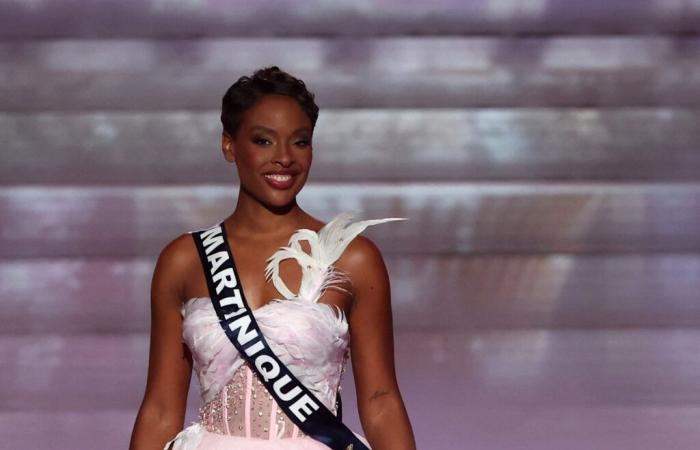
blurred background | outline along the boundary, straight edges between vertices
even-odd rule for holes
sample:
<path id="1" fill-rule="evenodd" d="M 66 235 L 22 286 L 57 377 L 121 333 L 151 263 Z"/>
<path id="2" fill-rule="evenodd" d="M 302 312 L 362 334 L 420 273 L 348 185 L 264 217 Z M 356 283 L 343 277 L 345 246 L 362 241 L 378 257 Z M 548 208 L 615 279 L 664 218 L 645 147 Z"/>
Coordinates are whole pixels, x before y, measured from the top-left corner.
<path id="1" fill-rule="evenodd" d="M 273 63 L 305 81 L 322 109 L 314 137 L 314 167 L 298 203 L 325 222 L 341 210 L 360 210 L 365 218 L 400 216 L 410 220 L 373 227 L 364 232 L 382 248 L 392 281 L 397 371 L 420 450 L 598 449 L 693 449 L 700 436 L 700 0 L 431 0 L 235 2 L 194 0 L 6 1 L 0 2 L 0 325 L 0 432 L 3 449 L 126 449 L 145 386 L 148 351 L 150 278 L 160 248 L 179 234 L 213 224 L 232 212 L 238 187 L 234 168 L 220 156 L 220 97 L 237 78 Z M 344 399 L 345 422 L 359 432 L 351 374 L 346 372 Z M 193 375 L 187 423 L 196 418 L 199 385 Z"/>

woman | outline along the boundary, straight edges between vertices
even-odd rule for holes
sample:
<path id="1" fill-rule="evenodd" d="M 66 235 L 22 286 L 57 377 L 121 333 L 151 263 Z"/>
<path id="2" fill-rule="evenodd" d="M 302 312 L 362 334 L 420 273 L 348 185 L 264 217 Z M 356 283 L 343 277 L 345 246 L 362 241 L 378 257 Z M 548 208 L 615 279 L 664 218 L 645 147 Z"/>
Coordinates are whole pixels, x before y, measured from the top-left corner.
<path id="1" fill-rule="evenodd" d="M 221 222 L 246 300 L 269 346 L 290 371 L 330 410 L 337 415 L 336 395 L 346 359 L 350 355 L 355 379 L 359 413 L 366 440 L 361 439 L 374 450 L 415 450 L 413 433 L 396 380 L 394 365 L 389 281 L 382 255 L 371 240 L 358 234 L 367 226 L 399 219 L 391 218 L 352 222 L 350 213 L 342 213 L 326 224 L 306 213 L 296 204 L 296 197 L 306 182 L 312 162 L 312 137 L 319 110 L 302 81 L 274 66 L 256 71 L 252 77 L 242 77 L 230 87 L 223 99 L 221 119 L 223 124 L 222 149 L 226 161 L 236 164 L 241 187 L 235 210 Z M 185 233 L 168 244 L 159 255 L 154 271 L 151 290 L 151 335 L 148 377 L 145 393 L 132 434 L 130 450 L 291 449 L 328 449 L 326 445 L 301 431 L 269 394 L 258 375 L 227 338 L 213 309 L 202 260 L 191 233 Z M 203 401 L 198 421 L 183 429 L 188 389 L 193 367 L 197 373 Z"/>

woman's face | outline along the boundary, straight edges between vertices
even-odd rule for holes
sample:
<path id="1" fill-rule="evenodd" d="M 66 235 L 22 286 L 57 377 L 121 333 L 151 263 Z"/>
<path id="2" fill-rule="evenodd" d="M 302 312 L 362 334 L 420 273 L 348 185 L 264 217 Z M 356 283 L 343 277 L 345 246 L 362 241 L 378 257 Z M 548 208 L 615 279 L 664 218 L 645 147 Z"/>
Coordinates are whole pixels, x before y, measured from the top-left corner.
<path id="1" fill-rule="evenodd" d="M 310 119 L 294 98 L 284 95 L 265 95 L 244 113 L 241 125 L 235 137 L 231 137 L 225 131 L 222 140 L 222 148 L 225 158 L 230 162 L 235 162 L 237 166 L 241 189 L 262 203 L 274 207 L 281 207 L 290 203 L 305 184 L 312 161 L 312 124 Z"/>

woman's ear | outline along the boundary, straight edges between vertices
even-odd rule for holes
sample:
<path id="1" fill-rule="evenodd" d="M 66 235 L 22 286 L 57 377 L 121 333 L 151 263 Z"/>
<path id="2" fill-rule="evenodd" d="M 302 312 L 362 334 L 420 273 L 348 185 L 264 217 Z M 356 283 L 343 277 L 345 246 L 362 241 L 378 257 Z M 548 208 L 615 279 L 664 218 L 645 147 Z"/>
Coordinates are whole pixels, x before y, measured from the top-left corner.
<path id="1" fill-rule="evenodd" d="M 225 159 L 229 162 L 235 162 L 236 157 L 235 152 L 235 146 L 232 138 L 227 131 L 223 131 L 222 136 L 222 150 Z"/>

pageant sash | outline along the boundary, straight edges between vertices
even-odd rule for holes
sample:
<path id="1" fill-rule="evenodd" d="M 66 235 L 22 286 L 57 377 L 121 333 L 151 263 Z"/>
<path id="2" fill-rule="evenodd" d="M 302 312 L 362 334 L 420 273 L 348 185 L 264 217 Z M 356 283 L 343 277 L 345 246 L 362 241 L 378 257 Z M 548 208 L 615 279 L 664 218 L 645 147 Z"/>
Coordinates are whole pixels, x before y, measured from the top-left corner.
<path id="1" fill-rule="evenodd" d="M 221 326 L 229 339 L 244 358 L 256 372 L 269 392 L 289 418 L 305 433 L 334 450 L 370 450 L 367 446 L 346 426 L 305 386 L 292 373 L 274 353 L 266 341 L 246 300 L 228 241 L 224 222 L 204 230 L 190 232 L 193 236 L 203 267 L 210 296 Z"/>

